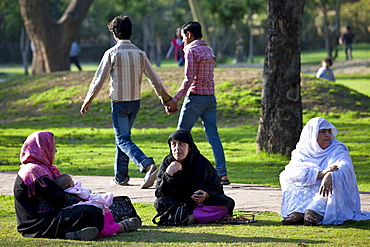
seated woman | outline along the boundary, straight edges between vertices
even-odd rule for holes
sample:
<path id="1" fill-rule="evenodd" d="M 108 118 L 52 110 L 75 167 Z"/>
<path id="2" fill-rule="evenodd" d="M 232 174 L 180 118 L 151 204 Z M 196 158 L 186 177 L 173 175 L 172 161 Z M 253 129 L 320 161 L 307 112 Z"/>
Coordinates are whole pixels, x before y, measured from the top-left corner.
<path id="1" fill-rule="evenodd" d="M 169 137 L 168 142 L 170 149 L 170 154 L 163 160 L 158 173 L 157 184 L 155 193 L 156 199 L 155 205 L 159 205 L 162 200 L 177 202 L 184 202 L 193 214 L 191 215 L 188 223 L 203 223 L 212 222 L 221 219 L 227 215 L 232 214 L 235 204 L 234 200 L 224 194 L 222 185 L 220 183 L 216 170 L 208 160 L 201 154 L 196 146 L 190 133 L 186 130 L 180 129 L 172 133 Z"/>
<path id="2" fill-rule="evenodd" d="M 360 206 L 360 199 L 354 169 L 348 149 L 342 142 L 334 139 L 339 131 L 332 124 L 323 118 L 318 117 L 309 120 L 303 129 L 301 134 L 300 139 L 292 153 L 291 161 L 280 175 L 280 180 L 282 191 L 282 197 L 281 212 L 283 219 L 282 224 L 296 224 L 315 225 L 319 224 L 326 225 L 330 224 L 337 225 L 349 220 L 357 220 L 355 221 L 370 219 L 370 212 L 361 211 Z"/>
<path id="3" fill-rule="evenodd" d="M 91 240 L 97 237 L 104 227 L 104 217 L 102 209 L 93 205 L 81 205 L 70 208 L 66 208 L 72 205 L 84 200 L 76 195 L 65 192 L 54 181 L 57 177 L 61 175 L 57 167 L 53 166 L 54 156 L 56 152 L 54 135 L 50 132 L 44 131 L 39 131 L 33 133 L 27 138 L 22 147 L 20 155 L 21 167 L 16 178 L 14 185 L 14 191 L 15 207 L 17 222 L 17 229 L 24 237 L 41 238 L 54 238 L 84 240 Z M 137 221 L 128 218 L 124 223 L 117 223 L 115 228 L 111 227 L 111 232 L 105 236 L 121 232 L 126 232 L 138 229 Z"/>

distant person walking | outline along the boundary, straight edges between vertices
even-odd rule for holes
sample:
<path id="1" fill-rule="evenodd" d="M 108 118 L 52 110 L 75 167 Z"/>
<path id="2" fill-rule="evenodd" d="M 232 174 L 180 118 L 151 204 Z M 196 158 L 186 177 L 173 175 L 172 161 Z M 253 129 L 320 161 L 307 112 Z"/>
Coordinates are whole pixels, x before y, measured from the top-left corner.
<path id="1" fill-rule="evenodd" d="M 330 68 L 332 65 L 333 64 L 331 59 L 329 57 L 322 60 L 322 66 L 317 72 L 316 77 L 319 78 L 326 79 L 331 81 L 335 81 L 334 73 L 333 72 Z"/>
<path id="2" fill-rule="evenodd" d="M 185 63 L 184 67 L 185 75 L 183 82 L 178 91 L 171 101 L 177 104 L 185 96 L 179 117 L 177 129 L 184 129 L 190 132 L 199 117 L 202 121 L 207 138 L 212 148 L 216 164 L 216 168 L 221 184 L 224 185 L 230 184 L 227 175 L 225 156 L 223 147 L 218 133 L 217 124 L 217 103 L 214 94 L 214 69 L 216 58 L 212 50 L 202 38 L 202 34 L 201 25 L 197 22 L 188 22 L 182 26 L 181 33 L 185 47 L 184 50 Z"/>
<path id="3" fill-rule="evenodd" d="M 78 56 L 81 52 L 81 48 L 79 47 L 78 43 L 74 41 L 75 42 L 72 42 L 69 55 L 70 59 L 70 64 L 73 63 L 76 65 L 80 72 L 82 69 L 79 62 Z"/>
<path id="4" fill-rule="evenodd" d="M 175 112 L 178 106 L 172 102 L 166 87 L 155 71 L 145 53 L 134 45 L 130 40 L 132 33 L 132 21 L 126 16 L 119 16 L 114 18 L 108 26 L 109 29 L 118 43 L 105 52 L 103 57 L 92 81 L 90 87 L 80 111 L 83 116 L 85 116 L 90 107 L 93 99 L 97 96 L 108 76 L 110 76 L 110 85 L 109 83 L 112 114 L 112 122 L 115 134 L 116 144 L 116 148 L 115 167 L 114 171 L 115 175 L 111 183 L 119 185 L 127 185 L 130 178 L 128 174 L 128 166 L 130 158 L 139 168 L 141 172 L 147 173 L 141 186 L 142 189 L 147 188 L 152 186 L 157 177 L 157 167 L 152 157 L 147 157 L 137 145 L 131 140 L 131 130 L 140 108 L 142 76 L 145 74 L 153 88 L 156 94 L 161 100 L 163 105 L 166 105 L 166 112 Z"/>
<path id="5" fill-rule="evenodd" d="M 234 58 L 234 63 L 240 63 L 245 62 L 244 47 L 244 40 L 241 34 L 239 32 L 237 35 L 237 40 L 235 41 L 236 49 L 235 47 Z"/>
<path id="6" fill-rule="evenodd" d="M 184 50 L 183 52 L 184 45 L 182 41 L 181 33 L 181 29 L 182 28 L 178 27 L 175 32 L 175 35 L 171 42 L 170 48 L 169 49 L 166 55 L 167 60 L 168 59 L 173 51 L 174 51 L 174 59 L 177 63 L 178 61 L 178 66 L 183 66 L 184 64 Z"/>
<path id="7" fill-rule="evenodd" d="M 352 54 L 352 44 L 355 43 L 355 35 L 352 33 L 350 25 L 346 27 L 346 31 L 339 39 L 339 44 L 344 46 L 344 51 L 346 56 L 346 60 L 351 60 L 353 59 Z"/>

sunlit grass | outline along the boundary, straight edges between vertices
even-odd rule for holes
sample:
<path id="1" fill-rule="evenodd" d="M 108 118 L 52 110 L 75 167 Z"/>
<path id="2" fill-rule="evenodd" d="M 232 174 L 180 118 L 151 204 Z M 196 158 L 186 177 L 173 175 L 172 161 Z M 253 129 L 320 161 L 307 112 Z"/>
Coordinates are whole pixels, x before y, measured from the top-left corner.
<path id="1" fill-rule="evenodd" d="M 143 246 L 368 246 L 368 232 L 370 229 L 368 222 L 347 222 L 340 226 L 320 226 L 316 227 L 294 226 L 283 226 L 281 223 L 281 218 L 277 213 L 267 212 L 261 212 L 255 213 L 256 223 L 252 223 L 243 225 L 232 225 L 210 224 L 179 227 L 159 227 L 153 224 L 151 220 L 155 216 L 155 211 L 152 204 L 142 203 L 134 203 L 137 212 L 142 220 L 142 227 L 136 232 L 121 234 L 88 242 L 56 239 L 40 239 L 24 238 L 16 230 L 16 223 L 14 207 L 13 196 L 6 196 L 0 195 L 0 237 L 2 246 L 123 246 L 134 246 L 138 247 Z"/>
<path id="2" fill-rule="evenodd" d="M 347 74 L 340 74 L 336 75 L 336 82 L 342 84 L 359 92 L 368 96 L 370 96 L 370 74 L 366 75 L 354 74 L 349 75 Z"/>

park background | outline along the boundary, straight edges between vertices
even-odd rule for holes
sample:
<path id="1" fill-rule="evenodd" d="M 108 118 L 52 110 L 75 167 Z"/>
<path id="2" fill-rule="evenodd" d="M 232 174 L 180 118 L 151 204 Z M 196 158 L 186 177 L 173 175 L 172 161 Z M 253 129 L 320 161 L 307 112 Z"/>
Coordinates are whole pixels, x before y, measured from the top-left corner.
<path id="1" fill-rule="evenodd" d="M 83 72 L 79 72 L 72 64 L 71 71 L 25 76 L 17 49 L 19 42 L 20 25 L 12 26 L 8 20 L 9 12 L 16 13 L 17 1 L 1 1 L 14 8 L 1 8 L 4 18 L 1 27 L 0 79 L 4 80 L 0 85 L 0 172 L 16 172 L 19 168 L 19 150 L 25 138 L 34 131 L 42 129 L 50 130 L 56 135 L 58 152 L 56 156 L 56 164 L 62 172 L 77 175 L 113 176 L 114 136 L 111 126 L 109 101 L 106 88 L 94 102 L 87 118 L 83 118 L 78 112 L 95 70 L 104 51 L 112 45 L 111 34 L 106 30 L 106 25 L 114 15 L 129 15 L 134 21 L 133 42 L 144 50 L 144 23 L 151 23 L 161 39 L 161 53 L 163 57 L 173 36 L 173 29 L 192 18 L 186 1 L 140 1 L 142 9 L 133 9 L 123 1 L 94 1 L 80 31 L 80 41 L 83 51 L 81 57 Z M 314 75 L 320 64 L 321 59 L 328 55 L 325 45 L 322 10 L 319 1 L 306 2 L 302 34 L 302 85 L 303 123 L 312 117 L 323 116 L 333 123 L 340 131 L 337 138 L 349 147 L 353 160 L 360 190 L 370 192 L 369 149 L 369 111 L 370 107 L 369 34 L 367 23 L 361 19 L 369 14 L 369 2 L 364 1 L 341 1 L 341 22 L 343 26 L 351 25 L 356 36 L 352 61 L 346 61 L 341 46 L 333 68 L 337 79 L 336 83 L 316 79 Z M 266 3 L 260 1 L 261 9 L 252 17 L 255 28 L 254 36 L 253 62 L 248 55 L 249 39 L 245 15 L 232 25 L 223 27 L 223 18 L 216 20 L 220 14 L 204 5 L 204 15 L 209 14 L 208 22 L 215 24 L 220 33 L 216 40 L 221 43 L 222 37 L 229 37 L 228 46 L 222 51 L 215 47 L 219 62 L 215 71 L 216 91 L 219 107 L 219 132 L 225 148 L 229 177 L 233 183 L 261 184 L 279 187 L 278 175 L 289 161 L 289 157 L 276 154 L 256 153 L 256 138 L 261 100 L 262 68 L 265 40 L 266 14 Z M 88 244 L 113 246 L 122 244 L 139 246 L 148 244 L 160 246 L 169 245 L 241 246 L 246 245 L 271 246 L 367 246 L 367 232 L 370 228 L 368 222 L 348 222 L 340 226 L 329 226 L 314 228 L 281 226 L 279 215 L 269 212 L 258 212 L 258 224 L 244 226 L 220 226 L 214 225 L 176 228 L 156 227 L 150 221 L 155 212 L 152 205 L 134 203 L 144 220 L 144 226 L 139 232 L 110 238 Z M 178 115 L 167 116 L 146 80 L 143 89 L 142 108 L 133 129 L 133 140 L 159 163 L 168 152 L 167 137 L 176 127 Z M 88 245 L 76 241 L 24 239 L 16 232 L 12 196 L 1 196 L 1 245 L 13 246 L 21 244 L 26 246 L 51 245 L 63 246 L 67 245 L 80 246 Z M 154 38 L 150 38 L 146 44 L 148 52 L 159 74 L 173 94 L 181 83 L 184 74 L 174 61 L 161 59 L 160 67 L 156 65 L 155 52 L 150 55 Z M 236 36 L 233 32 L 238 28 L 244 28 L 245 52 L 248 60 L 235 64 L 233 58 Z M 193 131 L 194 138 L 202 153 L 213 162 L 213 156 L 199 121 Z M 225 9 L 226 2 L 245 3 L 249 1 L 198 1 L 202 4 L 217 3 Z M 130 177 L 142 177 L 136 166 L 130 163 Z M 55 2 L 62 9 L 68 1 L 49 1 L 51 7 Z M 152 19 L 145 20 L 144 12 Z M 221 30 L 230 34 L 223 36 Z M 328 16 L 334 21 L 335 16 Z"/>

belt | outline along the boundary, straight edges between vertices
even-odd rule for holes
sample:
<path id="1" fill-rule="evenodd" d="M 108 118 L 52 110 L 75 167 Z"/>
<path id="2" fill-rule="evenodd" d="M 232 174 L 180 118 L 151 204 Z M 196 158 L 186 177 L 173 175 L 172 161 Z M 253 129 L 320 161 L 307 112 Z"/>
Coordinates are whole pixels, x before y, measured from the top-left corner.
<path id="1" fill-rule="evenodd" d="M 189 93 L 189 96 L 214 96 L 214 94 L 201 94 Z"/>

